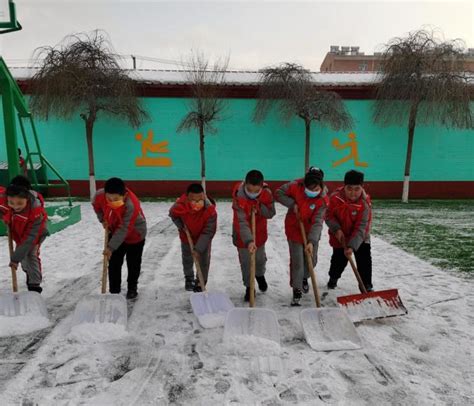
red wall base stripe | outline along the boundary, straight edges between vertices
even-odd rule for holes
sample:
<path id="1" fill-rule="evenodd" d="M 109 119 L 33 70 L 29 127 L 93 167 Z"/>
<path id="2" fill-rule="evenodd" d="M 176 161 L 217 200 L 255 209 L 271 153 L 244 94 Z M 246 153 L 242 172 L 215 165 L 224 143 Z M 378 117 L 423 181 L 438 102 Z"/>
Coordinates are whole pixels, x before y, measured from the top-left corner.
<path id="1" fill-rule="evenodd" d="M 474 181 L 414 181 L 410 183 L 410 199 L 469 199 L 474 198 Z M 161 180 L 151 181 L 133 180 L 127 181 L 126 179 L 126 183 L 138 196 L 149 197 L 177 197 L 185 191 L 187 187 L 192 181 L 175 181 Z M 401 198 L 402 192 L 403 182 L 389 181 L 366 181 L 365 188 L 372 198 L 378 198 L 397 199 Z M 215 197 L 225 197 L 230 198 L 233 185 L 239 180 L 233 181 L 206 181 L 208 195 Z M 89 196 L 89 184 L 87 180 L 71 180 L 69 183 L 71 187 L 71 192 L 72 196 L 85 197 Z M 65 196 L 65 190 L 61 189 L 50 189 L 48 196 L 53 197 Z M 329 181 L 325 183 L 331 191 L 342 185 L 342 182 L 337 182 Z M 273 190 L 286 181 L 267 181 Z M 97 181 L 97 188 L 103 187 L 104 181 Z"/>

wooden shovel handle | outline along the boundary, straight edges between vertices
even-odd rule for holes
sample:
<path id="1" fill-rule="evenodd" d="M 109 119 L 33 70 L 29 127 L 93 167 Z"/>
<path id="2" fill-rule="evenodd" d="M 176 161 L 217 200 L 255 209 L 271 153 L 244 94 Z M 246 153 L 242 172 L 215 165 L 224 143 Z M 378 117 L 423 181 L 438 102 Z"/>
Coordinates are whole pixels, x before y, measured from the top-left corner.
<path id="1" fill-rule="evenodd" d="M 250 292 L 249 307 L 255 307 L 255 285 L 256 263 L 256 252 L 252 252 L 250 255 L 250 287 L 249 285 Z M 256 227 L 255 210 L 253 207 L 251 210 L 251 225 L 252 237 L 255 244 L 256 244 Z"/>
<path id="2" fill-rule="evenodd" d="M 362 291 L 362 293 L 367 293 L 367 291 L 360 275 L 360 273 L 359 273 L 355 263 L 354 262 L 352 255 L 348 257 L 348 259 L 354 274 L 359 284 L 359 286 Z"/>
<path id="3" fill-rule="evenodd" d="M 18 287 L 17 276 L 15 268 L 11 266 L 12 288 L 12 289 L 14 293 L 18 292 Z M 10 228 L 8 225 L 7 229 L 8 235 L 8 244 L 9 250 L 10 262 L 13 255 L 13 244 L 12 233 Z"/>
<path id="4" fill-rule="evenodd" d="M 200 264 L 193 255 L 194 247 L 193 241 L 190 233 L 187 227 L 185 226 L 184 225 L 184 230 L 187 237 L 188 243 L 190 247 L 192 256 L 193 257 L 193 261 L 195 265 L 198 277 L 199 282 L 202 292 L 206 292 L 206 287 Z"/>
<path id="5" fill-rule="evenodd" d="M 305 229 L 302 220 L 298 215 L 298 220 L 303 241 L 303 248 L 305 255 L 307 263 L 307 267 L 308 267 L 312 282 L 313 292 L 315 299 L 316 307 L 319 308 L 321 307 L 319 291 L 317 284 L 316 277 L 313 267 L 313 260 L 310 254 L 306 250 L 307 242 L 307 238 Z"/>
<path id="6" fill-rule="evenodd" d="M 103 262 L 102 278 L 101 289 L 101 294 L 105 294 L 107 290 L 107 286 L 108 266 L 108 259 L 106 253 L 107 247 L 108 249 L 109 236 L 109 232 L 107 224 L 105 222 L 104 227 L 104 241 Z"/>

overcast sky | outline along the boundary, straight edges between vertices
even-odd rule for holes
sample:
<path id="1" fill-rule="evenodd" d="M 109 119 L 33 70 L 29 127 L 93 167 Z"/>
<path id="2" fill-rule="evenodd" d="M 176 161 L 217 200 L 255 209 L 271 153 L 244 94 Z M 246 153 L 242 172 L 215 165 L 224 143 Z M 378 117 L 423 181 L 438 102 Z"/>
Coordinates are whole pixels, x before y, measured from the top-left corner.
<path id="1" fill-rule="evenodd" d="M 297 62 L 312 70 L 317 71 L 330 45 L 360 46 L 361 51 L 371 55 L 393 36 L 401 36 L 412 30 L 427 26 L 441 30 L 447 39 L 462 38 L 468 47 L 474 48 L 474 0 L 464 1 L 305 1 L 266 1 L 262 0 L 244 1 L 221 1 L 57 0 L 15 0 L 18 18 L 23 27 L 21 31 L 0 36 L 0 52 L 10 65 L 26 65 L 35 48 L 44 45 L 56 45 L 66 34 L 100 28 L 108 33 L 117 52 L 126 55 L 132 54 L 167 60 L 181 60 L 193 49 L 198 49 L 213 57 L 230 55 L 230 67 L 237 69 L 255 69 L 284 61 Z M 145 62 L 138 60 L 138 67 L 176 68 L 172 65 Z"/>

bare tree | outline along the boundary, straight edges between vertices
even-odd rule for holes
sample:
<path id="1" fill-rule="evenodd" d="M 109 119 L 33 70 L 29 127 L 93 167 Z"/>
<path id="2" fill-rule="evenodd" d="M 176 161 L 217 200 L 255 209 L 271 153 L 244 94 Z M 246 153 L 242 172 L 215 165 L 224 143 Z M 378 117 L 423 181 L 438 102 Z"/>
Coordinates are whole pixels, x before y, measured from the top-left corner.
<path id="1" fill-rule="evenodd" d="M 410 172 L 414 134 L 417 124 L 440 124 L 448 128 L 473 128 L 473 118 L 470 105 L 471 90 L 469 86 L 469 78 L 464 72 L 465 66 L 463 44 L 460 40 L 446 41 L 439 39 L 435 33 L 424 30 L 418 30 L 403 38 L 395 38 L 385 45 L 381 65 L 380 79 L 377 85 L 377 92 L 373 115 L 374 121 L 384 126 L 393 124 L 398 125 L 407 123 L 408 131 L 408 139 L 403 188 L 402 201 L 408 203 Z"/>
<path id="2" fill-rule="evenodd" d="M 318 90 L 310 72 L 299 65 L 291 63 L 284 63 L 277 67 L 269 67 L 261 70 L 259 97 L 254 112 L 254 121 L 262 122 L 272 109 L 276 109 L 283 122 L 287 122 L 295 116 L 303 120 L 305 125 L 305 152 L 304 167 L 305 171 L 309 168 L 310 150 L 311 121 L 316 121 L 336 131 L 343 129 L 349 129 L 353 124 L 352 118 L 338 94 L 330 91 Z"/>
<path id="3" fill-rule="evenodd" d="M 222 115 L 227 105 L 225 99 L 219 97 L 222 87 L 225 83 L 226 75 L 229 59 L 228 57 L 222 60 L 217 60 L 211 65 L 208 58 L 199 52 L 193 52 L 186 62 L 182 64 L 189 66 L 190 70 L 186 72 L 186 78 L 191 87 L 192 98 L 188 105 L 188 113 L 181 121 L 177 129 L 178 132 L 188 131 L 195 128 L 199 133 L 199 142 L 201 165 L 201 184 L 206 191 L 206 170 L 205 147 L 205 138 L 206 134 L 216 133 L 215 123 L 223 118 Z"/>
<path id="4" fill-rule="evenodd" d="M 136 84 L 121 67 L 118 59 L 105 33 L 97 30 L 89 34 L 84 33 L 69 35 L 56 47 L 47 46 L 39 48 L 35 51 L 35 59 L 40 67 L 32 79 L 32 98 L 31 105 L 32 109 L 40 118 L 47 119 L 52 115 L 69 120 L 77 114 L 83 119 L 85 125 L 89 165 L 90 194 L 92 198 L 96 191 L 93 146 L 93 133 L 94 125 L 99 115 L 107 115 L 126 122 L 136 128 L 148 117 L 137 96 Z"/>

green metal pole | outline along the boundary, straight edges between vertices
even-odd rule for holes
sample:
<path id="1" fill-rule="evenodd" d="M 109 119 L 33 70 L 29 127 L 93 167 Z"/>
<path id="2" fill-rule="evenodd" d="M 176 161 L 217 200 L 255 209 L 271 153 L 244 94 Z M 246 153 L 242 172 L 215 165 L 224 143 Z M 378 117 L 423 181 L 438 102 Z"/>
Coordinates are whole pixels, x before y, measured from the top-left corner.
<path id="1" fill-rule="evenodd" d="M 9 181 L 20 173 L 16 126 L 16 117 L 13 96 L 12 87 L 8 80 L 2 80 L 3 116 L 4 122 L 5 136 L 8 166 Z"/>

